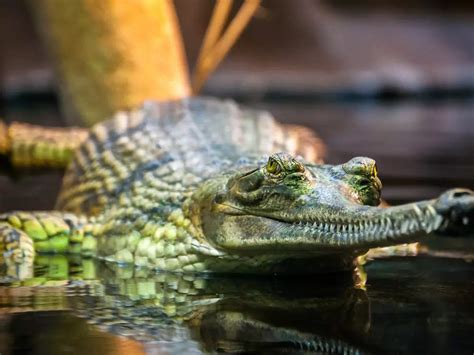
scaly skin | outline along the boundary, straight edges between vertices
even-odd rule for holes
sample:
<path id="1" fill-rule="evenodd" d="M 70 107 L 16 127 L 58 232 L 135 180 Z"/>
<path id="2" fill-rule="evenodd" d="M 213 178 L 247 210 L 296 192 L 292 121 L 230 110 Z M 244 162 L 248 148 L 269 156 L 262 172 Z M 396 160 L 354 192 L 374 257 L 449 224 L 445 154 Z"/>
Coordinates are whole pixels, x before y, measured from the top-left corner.
<path id="1" fill-rule="evenodd" d="M 71 160 L 75 150 L 87 137 L 87 129 L 75 127 L 61 128 L 49 128 L 41 127 L 29 124 L 14 122 L 8 126 L 0 121 L 0 155 L 8 155 L 12 163 L 15 167 L 38 168 L 65 168 Z"/>
<path id="2" fill-rule="evenodd" d="M 149 103 L 141 110 L 119 114 L 113 120 L 95 127 L 86 141 L 80 146 L 66 174 L 57 207 L 64 215 L 56 214 L 48 232 L 47 214 L 33 213 L 27 218 L 38 222 L 26 224 L 16 213 L 2 215 L 5 256 L 17 262 L 31 259 L 31 247 L 25 252 L 18 252 L 18 245 L 26 245 L 19 236 L 29 236 L 33 239 L 36 251 L 84 253 L 112 261 L 135 264 L 164 270 L 185 272 L 290 273 L 326 272 L 353 269 L 355 258 L 371 248 L 417 241 L 431 234 L 468 234 L 473 232 L 474 197 L 470 190 L 450 190 L 436 199 L 388 208 L 379 207 L 382 186 L 373 159 L 360 157 L 338 166 L 315 164 L 318 159 L 318 140 L 305 129 L 279 125 L 266 113 L 241 108 L 230 102 L 198 98 L 162 103 Z M 67 243 L 57 237 L 74 235 L 86 235 L 83 240 L 67 237 Z M 64 225 L 60 232 L 51 226 Z"/>

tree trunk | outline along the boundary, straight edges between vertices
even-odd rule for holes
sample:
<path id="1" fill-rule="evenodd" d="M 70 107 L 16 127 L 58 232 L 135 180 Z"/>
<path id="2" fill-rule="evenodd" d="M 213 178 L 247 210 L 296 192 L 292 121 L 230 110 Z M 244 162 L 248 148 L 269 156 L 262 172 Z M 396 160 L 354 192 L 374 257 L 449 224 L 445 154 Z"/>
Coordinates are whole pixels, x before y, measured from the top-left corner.
<path id="1" fill-rule="evenodd" d="M 65 114 L 68 119 L 90 125 L 105 119 L 117 111 L 134 107 L 149 99 L 169 99 L 182 97 L 191 94 L 181 35 L 173 3 L 169 0 L 136 0 L 132 1 L 112 0 L 35 0 L 30 2 L 39 27 L 55 65 L 60 94 Z"/>

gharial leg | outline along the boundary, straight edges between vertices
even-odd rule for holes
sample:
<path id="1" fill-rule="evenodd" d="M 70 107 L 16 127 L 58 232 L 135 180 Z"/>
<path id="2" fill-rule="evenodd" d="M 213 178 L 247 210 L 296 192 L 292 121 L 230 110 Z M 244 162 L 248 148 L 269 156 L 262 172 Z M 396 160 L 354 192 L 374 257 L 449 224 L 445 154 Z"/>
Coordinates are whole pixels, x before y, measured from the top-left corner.
<path id="1" fill-rule="evenodd" d="M 15 264 L 32 264 L 36 253 L 67 253 L 87 255 L 94 254 L 96 249 L 96 241 L 92 234 L 93 224 L 86 218 L 67 213 L 53 211 L 51 212 L 11 212 L 0 215 L 0 256 L 6 264 L 10 265 Z"/>
<path id="2" fill-rule="evenodd" d="M 7 156 L 15 167 L 30 168 L 48 167 L 49 168 L 62 168 L 67 166 L 77 148 L 86 138 L 88 134 L 88 129 L 73 127 L 66 128 L 44 127 L 15 122 L 8 125 L 0 120 L 0 155 Z"/>

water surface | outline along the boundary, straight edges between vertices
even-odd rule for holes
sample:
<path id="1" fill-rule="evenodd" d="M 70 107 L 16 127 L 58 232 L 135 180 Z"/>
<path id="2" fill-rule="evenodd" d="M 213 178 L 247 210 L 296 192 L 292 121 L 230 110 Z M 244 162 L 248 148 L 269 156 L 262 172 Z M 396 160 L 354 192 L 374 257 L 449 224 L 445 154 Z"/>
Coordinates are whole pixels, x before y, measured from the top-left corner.
<path id="1" fill-rule="evenodd" d="M 244 353 L 415 353 L 439 354 L 454 353 L 471 353 L 474 348 L 474 281 L 474 264 L 462 260 L 422 256 L 378 260 L 365 267 L 369 277 L 366 289 L 355 288 L 350 274 L 338 274 L 300 278 L 266 277 L 209 277 L 160 273 L 108 264 L 87 259 L 53 256 L 38 258 L 34 272 L 3 269 L 0 290 L 0 352 L 4 354 L 21 352 L 46 354 L 91 352 L 95 354 L 134 353 L 212 353 L 217 352 Z M 24 281 L 18 281 L 19 272 L 23 273 Z"/>

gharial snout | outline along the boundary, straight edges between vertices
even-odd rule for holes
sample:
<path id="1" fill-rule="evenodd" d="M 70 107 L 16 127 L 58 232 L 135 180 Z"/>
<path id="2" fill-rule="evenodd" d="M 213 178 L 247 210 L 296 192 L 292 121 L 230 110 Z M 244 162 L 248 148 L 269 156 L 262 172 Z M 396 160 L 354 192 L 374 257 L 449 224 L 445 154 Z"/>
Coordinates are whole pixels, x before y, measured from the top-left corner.
<path id="1" fill-rule="evenodd" d="M 435 208 L 436 212 L 444 217 L 444 221 L 438 231 L 444 234 L 470 236 L 474 236 L 474 190 L 457 188 L 455 189 L 451 189 L 443 193 L 436 201 L 433 207 Z"/>

